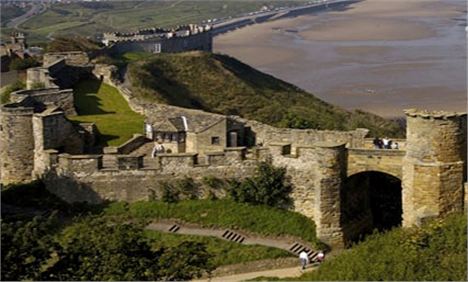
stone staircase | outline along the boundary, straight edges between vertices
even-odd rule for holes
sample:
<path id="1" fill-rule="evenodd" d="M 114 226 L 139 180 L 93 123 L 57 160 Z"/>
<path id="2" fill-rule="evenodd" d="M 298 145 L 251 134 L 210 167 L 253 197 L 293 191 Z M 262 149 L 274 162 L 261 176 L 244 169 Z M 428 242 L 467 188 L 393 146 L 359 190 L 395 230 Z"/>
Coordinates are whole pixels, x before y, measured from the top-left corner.
<path id="1" fill-rule="evenodd" d="M 234 231 L 228 229 L 228 230 L 225 231 L 222 236 L 225 240 L 227 240 L 238 243 L 242 243 L 245 239 L 245 236 L 243 236 L 239 234 Z"/>
<path id="2" fill-rule="evenodd" d="M 305 251 L 307 254 L 309 258 L 309 261 L 314 261 L 318 254 L 319 253 L 298 242 L 294 242 L 289 248 L 288 251 L 297 255 L 298 256 L 303 251 Z"/>

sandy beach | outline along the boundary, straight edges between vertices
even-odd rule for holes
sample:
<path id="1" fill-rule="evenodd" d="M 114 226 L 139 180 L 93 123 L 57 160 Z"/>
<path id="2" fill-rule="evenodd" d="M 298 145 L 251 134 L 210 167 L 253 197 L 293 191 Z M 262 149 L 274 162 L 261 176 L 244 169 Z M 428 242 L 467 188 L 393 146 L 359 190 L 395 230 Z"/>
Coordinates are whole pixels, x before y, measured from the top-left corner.
<path id="1" fill-rule="evenodd" d="M 297 85 L 327 101 L 349 109 L 363 109 L 388 117 L 401 116 L 403 109 L 412 107 L 466 111 L 466 35 L 465 31 L 466 19 L 465 0 L 365 0 L 347 6 L 343 9 L 323 12 L 254 25 L 216 37 L 215 42 L 215 51 L 228 54 L 273 75 Z"/>

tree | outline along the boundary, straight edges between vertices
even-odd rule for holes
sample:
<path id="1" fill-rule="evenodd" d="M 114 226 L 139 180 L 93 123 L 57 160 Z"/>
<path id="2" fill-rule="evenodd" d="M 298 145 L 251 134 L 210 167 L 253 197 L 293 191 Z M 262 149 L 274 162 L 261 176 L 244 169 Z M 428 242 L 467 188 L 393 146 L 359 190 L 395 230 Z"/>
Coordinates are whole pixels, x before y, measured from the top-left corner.
<path id="1" fill-rule="evenodd" d="M 36 59 L 32 57 L 27 57 L 29 58 L 20 59 L 22 58 L 14 58 L 10 63 L 9 67 L 13 70 L 24 70 L 33 67 L 39 66 L 40 64 Z"/>
<path id="2" fill-rule="evenodd" d="M 159 261 L 160 273 L 160 278 L 163 280 L 169 280 L 173 281 L 188 280 L 200 277 L 205 272 L 210 272 L 215 268 L 210 262 L 211 255 L 208 253 L 204 244 L 198 242 L 194 242 L 186 241 L 188 242 L 183 242 L 176 247 L 170 249 L 162 254 Z"/>
<path id="3" fill-rule="evenodd" d="M 278 168 L 273 166 L 270 161 L 260 162 L 256 170 L 256 173 L 254 177 L 245 179 L 243 182 L 231 185 L 230 192 L 231 196 L 235 201 L 256 204 L 263 204 L 271 206 L 283 208 L 288 206 L 291 202 L 290 194 L 292 190 L 292 188 L 286 176 L 286 168 Z"/>
<path id="4" fill-rule="evenodd" d="M 99 218 L 90 217 L 65 229 L 60 239 L 60 249 L 56 250 L 56 255 L 59 259 L 42 274 L 43 280 L 158 280 L 158 259 L 163 251 L 152 251 L 144 239 L 140 229 L 128 224 L 113 224 Z"/>
<path id="5" fill-rule="evenodd" d="M 40 279 L 40 274 L 42 266 L 49 260 L 52 250 L 58 246 L 54 241 L 51 233 L 57 229 L 57 225 L 55 221 L 54 214 L 46 219 L 39 216 L 28 222 L 17 221 L 8 223 L 2 221 L 1 228 L 1 243 L 2 247 L 1 258 L 1 280 L 36 280 Z"/>
<path id="6" fill-rule="evenodd" d="M 153 251 L 144 236 L 141 228 L 128 224 L 111 223 L 102 218 L 90 217 L 65 229 L 59 238 L 60 246 L 51 257 L 56 259 L 51 260 L 46 271 L 41 274 L 42 280 L 170 280 L 188 280 L 194 277 L 198 277 L 205 271 L 211 271 L 209 260 L 211 256 L 207 253 L 204 244 L 183 243 L 176 247 L 168 249 L 161 248 Z"/>

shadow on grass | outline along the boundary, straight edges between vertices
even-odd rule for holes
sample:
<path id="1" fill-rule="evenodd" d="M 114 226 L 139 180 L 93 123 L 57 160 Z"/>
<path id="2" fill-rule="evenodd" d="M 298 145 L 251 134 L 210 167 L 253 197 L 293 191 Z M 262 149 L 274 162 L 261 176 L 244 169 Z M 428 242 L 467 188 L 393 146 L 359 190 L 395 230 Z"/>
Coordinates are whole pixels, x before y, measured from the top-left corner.
<path id="1" fill-rule="evenodd" d="M 93 115 L 110 114 L 114 114 L 116 111 L 106 111 L 101 108 L 102 104 L 102 99 L 97 96 L 97 94 L 102 84 L 102 81 L 94 79 L 80 82 L 74 89 L 74 101 L 76 109 L 79 115 Z"/>
<path id="2" fill-rule="evenodd" d="M 99 204 L 90 204 L 86 202 L 76 203 L 68 203 L 46 189 L 42 181 L 38 180 L 27 184 L 9 185 L 3 188 L 1 192 L 1 215 L 2 221 L 30 220 L 37 216 L 41 216 L 46 217 L 56 213 L 58 218 L 63 220 L 69 218 L 86 215 L 99 214 L 110 204 L 105 201 Z"/>

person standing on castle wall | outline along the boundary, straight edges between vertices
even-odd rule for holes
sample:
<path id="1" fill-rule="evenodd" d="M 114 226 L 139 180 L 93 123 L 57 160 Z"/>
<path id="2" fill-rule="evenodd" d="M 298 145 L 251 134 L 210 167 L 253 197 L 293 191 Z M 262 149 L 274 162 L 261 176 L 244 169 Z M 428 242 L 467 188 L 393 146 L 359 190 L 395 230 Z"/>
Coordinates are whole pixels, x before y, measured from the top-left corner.
<path id="1" fill-rule="evenodd" d="M 381 149 L 382 147 L 382 141 L 377 137 L 375 137 L 373 141 L 374 149 Z"/>
<path id="2" fill-rule="evenodd" d="M 389 147 L 388 148 L 390 140 L 386 137 L 385 136 L 382 140 L 383 144 L 383 148 L 386 149 L 390 148 Z"/>

